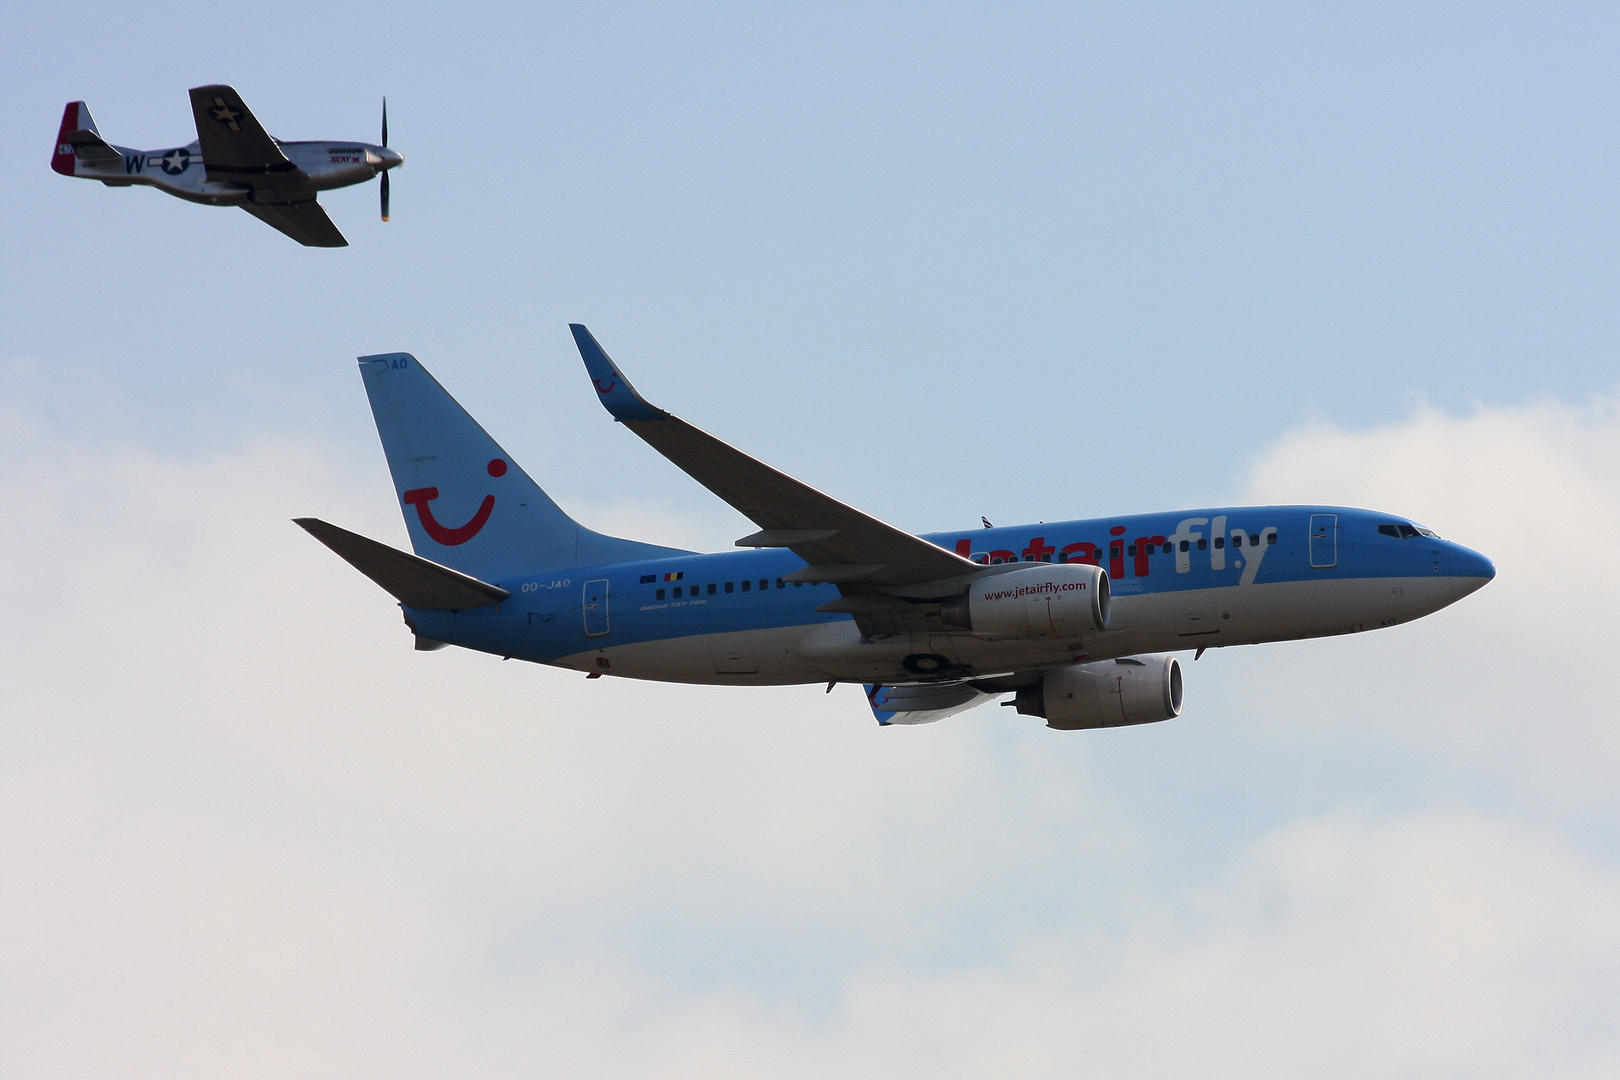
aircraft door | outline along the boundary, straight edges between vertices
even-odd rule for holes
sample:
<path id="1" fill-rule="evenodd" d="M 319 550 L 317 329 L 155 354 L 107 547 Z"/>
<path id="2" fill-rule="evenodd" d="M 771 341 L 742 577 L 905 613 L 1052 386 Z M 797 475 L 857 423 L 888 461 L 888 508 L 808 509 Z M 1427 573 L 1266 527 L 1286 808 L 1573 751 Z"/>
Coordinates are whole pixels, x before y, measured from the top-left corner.
<path id="1" fill-rule="evenodd" d="M 1337 514 L 1313 514 L 1310 518 L 1310 565 L 1314 568 L 1330 568 L 1336 566 L 1337 558 Z"/>
<path id="2" fill-rule="evenodd" d="M 587 637 L 606 636 L 609 632 L 609 579 L 597 579 L 584 582 L 583 594 L 584 629 Z"/>

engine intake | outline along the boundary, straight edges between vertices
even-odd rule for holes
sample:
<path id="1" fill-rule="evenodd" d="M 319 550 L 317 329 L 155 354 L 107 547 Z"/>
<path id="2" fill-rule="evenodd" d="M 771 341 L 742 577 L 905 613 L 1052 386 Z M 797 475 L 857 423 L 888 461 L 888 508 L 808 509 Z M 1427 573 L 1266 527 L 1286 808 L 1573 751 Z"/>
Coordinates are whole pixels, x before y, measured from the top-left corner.
<path id="1" fill-rule="evenodd" d="M 1182 712 L 1183 682 L 1179 662 L 1171 656 L 1147 655 L 1071 666 L 1049 672 L 1039 683 L 1018 690 L 1014 704 L 1019 713 L 1045 718 L 1052 729 L 1075 730 L 1153 723 L 1173 718 Z"/>
<path id="2" fill-rule="evenodd" d="M 1110 604 L 1109 575 L 1099 566 L 1071 562 L 1065 564 L 1042 564 L 977 579 L 964 594 L 945 604 L 941 614 L 944 622 L 970 630 L 976 637 L 992 640 L 1075 640 L 1108 627 Z"/>

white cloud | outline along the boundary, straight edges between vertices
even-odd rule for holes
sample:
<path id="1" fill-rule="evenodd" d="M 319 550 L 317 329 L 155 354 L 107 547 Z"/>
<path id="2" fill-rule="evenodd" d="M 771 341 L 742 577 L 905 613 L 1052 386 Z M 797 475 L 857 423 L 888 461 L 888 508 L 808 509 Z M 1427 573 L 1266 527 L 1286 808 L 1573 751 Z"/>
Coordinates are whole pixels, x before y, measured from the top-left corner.
<path id="1" fill-rule="evenodd" d="M 1301 758 L 1390 745 L 1519 780 L 1539 794 L 1568 760 L 1584 779 L 1578 807 L 1613 811 L 1598 777 L 1608 745 L 1596 692 L 1564 680 L 1520 686 L 1517 674 L 1597 662 L 1592 630 L 1615 590 L 1607 567 L 1574 585 L 1521 546 L 1548 529 L 1601 529 L 1615 513 L 1613 413 L 1547 407 L 1453 419 L 1424 413 L 1381 432 L 1311 431 L 1281 445 L 1257 472 L 1256 495 L 1366 503 L 1413 515 L 1499 559 L 1496 584 L 1435 618 L 1381 635 L 1240 653 L 1196 670 L 1189 724 L 1073 738 L 990 709 L 918 731 L 877 731 L 857 693 L 806 688 L 734 692 L 597 680 L 455 651 L 415 655 L 390 600 L 287 521 L 314 511 L 387 540 L 400 525 L 320 447 L 269 439 L 231 454 L 192 460 L 125 445 L 66 443 L 12 415 L 0 431 L 0 495 L 15 524 L 0 534 L 6 709 L 0 740 L 0 1074 L 48 1078 L 384 1074 L 768 1077 L 1120 1073 L 1143 1076 L 1609 1075 L 1620 1062 L 1605 1017 L 1619 1004 L 1615 868 L 1567 842 L 1558 818 L 1500 809 L 1359 810 L 1360 787 L 1335 788 L 1326 809 L 1211 833 L 1213 872 L 1186 873 L 1142 806 L 1190 799 L 1171 780 L 1113 773 L 1122 746 L 1149 754 L 1238 734 L 1246 716 Z M 1576 660 L 1558 660 L 1511 615 L 1533 605 Z M 1550 718 L 1531 739 L 1513 720 L 1531 702 Z M 1186 813 L 1218 819 L 1234 807 L 1198 804 Z M 1427 716 L 1429 700 L 1456 701 L 1455 715 Z"/>
<path id="2" fill-rule="evenodd" d="M 1324 423 L 1307 426 L 1273 448 L 1254 469 L 1247 496 L 1257 502 L 1315 502 L 1370 507 L 1406 515 L 1490 556 L 1499 568 L 1496 580 L 1480 592 L 1417 624 L 1346 639 L 1262 650 L 1244 658 L 1243 676 L 1275 690 L 1278 700 L 1315 700 L 1314 723 L 1356 740 L 1368 732 L 1473 772 L 1524 788 L 1533 799 L 1579 807 L 1612 804 L 1612 778 L 1620 767 L 1620 735 L 1609 677 L 1614 611 L 1620 600 L 1620 558 L 1612 538 L 1620 534 L 1620 417 L 1611 398 L 1578 407 L 1549 402 L 1518 408 L 1484 409 L 1457 418 L 1422 407 L 1405 421 L 1363 431 L 1346 431 Z"/>

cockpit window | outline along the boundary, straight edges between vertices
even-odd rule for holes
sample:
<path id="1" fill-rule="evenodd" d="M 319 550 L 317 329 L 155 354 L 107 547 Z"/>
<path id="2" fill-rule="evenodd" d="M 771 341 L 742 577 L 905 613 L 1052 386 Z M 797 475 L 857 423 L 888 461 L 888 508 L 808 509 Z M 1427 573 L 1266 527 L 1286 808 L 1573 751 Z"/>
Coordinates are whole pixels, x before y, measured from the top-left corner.
<path id="1" fill-rule="evenodd" d="M 1438 534 L 1428 529 L 1404 523 L 1396 524 L 1380 524 L 1377 531 L 1383 535 L 1404 539 L 1422 536 L 1439 539 Z"/>

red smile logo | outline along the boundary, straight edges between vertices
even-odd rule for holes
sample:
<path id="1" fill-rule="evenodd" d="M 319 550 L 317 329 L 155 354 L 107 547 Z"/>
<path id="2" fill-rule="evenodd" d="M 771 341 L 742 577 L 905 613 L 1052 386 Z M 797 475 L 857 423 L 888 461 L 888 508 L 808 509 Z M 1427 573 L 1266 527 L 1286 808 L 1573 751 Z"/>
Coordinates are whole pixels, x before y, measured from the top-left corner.
<path id="1" fill-rule="evenodd" d="M 428 504 L 439 496 L 439 490 L 435 487 L 407 490 L 402 497 L 404 504 L 416 506 L 419 519 L 424 529 L 433 540 L 444 546 L 457 546 L 467 542 L 479 533 L 490 517 L 496 502 L 495 496 L 486 494 L 472 519 L 458 527 L 448 527 L 438 522 Z M 488 462 L 487 471 L 492 477 L 502 477 L 507 470 L 506 462 L 498 458 Z"/>

